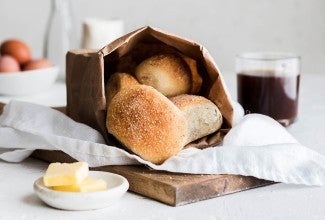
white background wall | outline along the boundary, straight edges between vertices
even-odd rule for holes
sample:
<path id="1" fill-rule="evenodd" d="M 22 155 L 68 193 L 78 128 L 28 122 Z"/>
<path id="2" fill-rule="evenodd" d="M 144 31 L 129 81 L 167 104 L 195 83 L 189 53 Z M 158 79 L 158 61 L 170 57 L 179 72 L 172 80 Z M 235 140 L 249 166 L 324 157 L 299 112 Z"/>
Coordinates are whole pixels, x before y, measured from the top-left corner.
<path id="1" fill-rule="evenodd" d="M 161 1 L 155 0 L 71 0 L 76 20 L 79 25 L 85 17 L 95 17 L 107 19 L 117 18 L 125 20 L 125 28 L 127 32 L 145 25 L 151 25 L 192 39 L 204 45 L 215 59 L 221 71 L 233 71 L 235 54 L 247 51 L 259 51 L 263 50 L 282 51 L 289 51 L 301 55 L 303 63 L 303 73 L 325 73 L 325 0 L 319 0 L 196 0 L 165 0 Z M 50 0 L 0 0 L 0 41 L 10 37 L 16 37 L 25 40 L 32 48 L 34 57 L 41 56 L 43 47 L 43 37 L 50 10 Z"/>

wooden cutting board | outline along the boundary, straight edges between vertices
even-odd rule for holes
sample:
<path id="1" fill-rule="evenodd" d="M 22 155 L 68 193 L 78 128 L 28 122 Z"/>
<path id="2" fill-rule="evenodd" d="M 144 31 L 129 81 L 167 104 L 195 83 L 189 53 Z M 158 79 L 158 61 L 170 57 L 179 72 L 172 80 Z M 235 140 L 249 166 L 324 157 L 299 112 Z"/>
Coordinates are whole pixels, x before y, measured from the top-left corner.
<path id="1" fill-rule="evenodd" d="M 128 179 L 130 186 L 129 190 L 139 194 L 172 206 L 177 206 L 200 201 L 228 194 L 242 191 L 271 184 L 274 182 L 259 179 L 252 177 L 248 177 L 237 175 L 203 175 L 185 174 L 156 171 L 144 166 L 131 166 L 107 166 L 94 168 L 93 170 L 97 170 L 111 172 L 122 175 Z M 37 150 L 33 153 L 33 157 L 44 160 L 48 162 L 73 162 L 75 160 L 66 154 L 60 151 L 55 151 Z M 0 102 L 0 113 L 1 115 L 3 105 Z M 64 111 L 64 108 L 58 110 Z"/>

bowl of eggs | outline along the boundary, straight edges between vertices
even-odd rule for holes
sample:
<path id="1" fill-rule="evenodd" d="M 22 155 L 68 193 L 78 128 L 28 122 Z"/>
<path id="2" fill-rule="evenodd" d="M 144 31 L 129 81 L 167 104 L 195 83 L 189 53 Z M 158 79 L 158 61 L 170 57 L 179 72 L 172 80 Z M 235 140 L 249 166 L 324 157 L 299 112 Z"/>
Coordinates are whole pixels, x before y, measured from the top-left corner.
<path id="1" fill-rule="evenodd" d="M 26 43 L 18 39 L 8 39 L 0 44 L 0 95 L 18 96 L 22 96 L 34 94 L 42 91 L 47 89 L 54 83 L 57 78 L 59 72 L 59 68 L 51 64 L 49 60 L 45 58 L 40 58 L 34 59 L 30 49 Z"/>

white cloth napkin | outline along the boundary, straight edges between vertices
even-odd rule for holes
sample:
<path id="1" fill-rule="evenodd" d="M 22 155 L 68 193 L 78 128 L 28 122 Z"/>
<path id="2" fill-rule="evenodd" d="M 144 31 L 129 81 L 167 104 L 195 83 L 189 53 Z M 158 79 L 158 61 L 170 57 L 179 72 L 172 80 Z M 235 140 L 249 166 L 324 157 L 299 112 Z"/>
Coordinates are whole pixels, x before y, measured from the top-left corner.
<path id="1" fill-rule="evenodd" d="M 153 164 L 123 150 L 112 146 L 105 145 L 101 134 L 95 130 L 83 124 L 74 121 L 65 115 L 48 107 L 17 101 L 12 101 L 4 107 L 4 111 L 0 118 L 0 150 L 0 159 L 11 162 L 18 162 L 26 158 L 36 149 L 61 150 L 79 161 L 87 161 L 91 167 L 109 165 L 144 164 L 156 170 L 164 170 L 173 172 L 203 174 L 238 174 L 246 176 L 253 176 L 259 178 L 278 182 L 311 185 L 325 186 L 325 157 L 318 153 L 298 143 L 284 128 L 271 118 L 257 114 L 251 114 L 244 117 L 225 137 L 222 146 L 209 148 L 202 150 L 194 148 L 189 148 L 182 151 L 177 155 L 169 159 L 160 165 Z"/>

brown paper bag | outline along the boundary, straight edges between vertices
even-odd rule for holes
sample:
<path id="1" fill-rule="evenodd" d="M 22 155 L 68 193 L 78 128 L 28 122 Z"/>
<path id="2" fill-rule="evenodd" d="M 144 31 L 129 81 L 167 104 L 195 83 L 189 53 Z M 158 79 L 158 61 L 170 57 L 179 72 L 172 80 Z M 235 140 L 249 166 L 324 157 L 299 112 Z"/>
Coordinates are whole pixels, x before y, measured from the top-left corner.
<path id="1" fill-rule="evenodd" d="M 221 131 L 204 138 L 191 145 L 200 146 L 210 146 L 220 141 L 225 133 L 232 127 L 233 115 L 233 110 L 230 97 L 228 93 L 221 74 L 217 66 L 208 52 L 203 46 L 192 41 L 151 27 L 143 27 L 120 38 L 98 51 L 81 50 L 73 51 L 69 51 L 67 55 L 66 77 L 67 91 L 67 115 L 75 120 L 86 124 L 101 132 L 105 138 L 108 144 L 120 146 L 116 140 L 112 136 L 108 134 L 105 126 L 106 110 L 105 85 L 110 75 L 116 72 L 127 72 L 132 73 L 134 69 L 142 60 L 158 53 L 175 51 L 196 60 L 199 72 L 203 79 L 202 88 L 198 94 L 208 98 L 216 104 L 220 110 L 223 116 L 223 123 Z"/>

